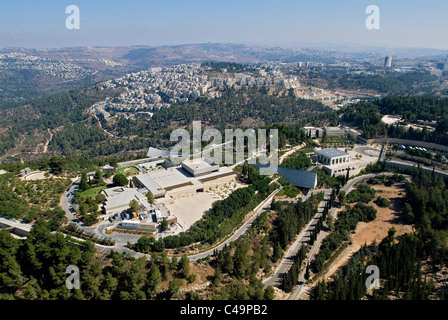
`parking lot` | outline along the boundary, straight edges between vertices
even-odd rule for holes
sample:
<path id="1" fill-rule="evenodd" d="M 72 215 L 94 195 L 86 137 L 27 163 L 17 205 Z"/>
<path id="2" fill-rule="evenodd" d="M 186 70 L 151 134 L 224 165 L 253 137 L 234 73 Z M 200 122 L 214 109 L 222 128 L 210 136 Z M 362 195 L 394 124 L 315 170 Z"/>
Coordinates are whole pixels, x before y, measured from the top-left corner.
<path id="1" fill-rule="evenodd" d="M 115 231 L 111 233 L 113 234 L 107 235 L 114 239 L 117 243 L 126 243 L 130 242 L 131 243 L 136 243 L 138 240 L 142 235 L 129 233 L 117 232 Z"/>

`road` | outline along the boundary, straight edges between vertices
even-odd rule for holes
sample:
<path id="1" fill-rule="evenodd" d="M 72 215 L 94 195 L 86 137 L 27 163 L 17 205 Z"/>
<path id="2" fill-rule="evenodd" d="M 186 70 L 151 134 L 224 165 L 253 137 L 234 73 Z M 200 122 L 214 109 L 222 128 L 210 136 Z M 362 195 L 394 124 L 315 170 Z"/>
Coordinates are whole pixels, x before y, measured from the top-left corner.
<path id="1" fill-rule="evenodd" d="M 292 264 L 297 253 L 303 244 L 304 243 L 309 240 L 310 233 L 312 232 L 321 216 L 325 206 L 326 201 L 328 201 L 331 193 L 332 192 L 327 190 L 324 194 L 324 199 L 320 202 L 317 213 L 310 221 L 302 230 L 296 240 L 294 241 L 285 254 L 282 260 L 274 272 L 272 276 L 263 281 L 264 287 L 273 286 L 279 287 L 283 276 L 288 270 Z"/>
<path id="2" fill-rule="evenodd" d="M 64 210 L 69 221 L 75 223 L 80 227 L 82 227 L 80 222 L 78 218 L 76 217 L 75 213 L 70 210 L 71 207 L 73 203 L 72 200 L 71 200 L 77 190 L 78 190 L 80 178 L 78 178 L 78 179 L 74 181 L 64 193 L 61 197 L 59 205 Z"/>
<path id="3" fill-rule="evenodd" d="M 406 167 L 410 170 L 417 167 L 417 163 L 410 161 L 398 159 L 394 159 L 392 160 L 386 160 L 386 164 L 392 165 L 393 166 L 394 164 L 400 166 Z M 435 174 L 441 175 L 446 177 L 448 176 L 448 172 L 446 170 L 438 169 L 440 168 L 435 168 L 435 169 L 431 166 L 427 166 L 424 164 L 420 163 L 420 168 L 425 171 L 427 172 L 431 172 L 434 170 Z"/>

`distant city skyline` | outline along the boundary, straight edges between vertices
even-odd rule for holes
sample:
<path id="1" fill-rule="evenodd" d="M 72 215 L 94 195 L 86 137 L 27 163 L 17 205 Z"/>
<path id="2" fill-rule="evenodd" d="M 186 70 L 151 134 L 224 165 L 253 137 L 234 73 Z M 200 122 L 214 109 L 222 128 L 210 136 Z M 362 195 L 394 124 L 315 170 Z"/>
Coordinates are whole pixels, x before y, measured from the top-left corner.
<path id="1" fill-rule="evenodd" d="M 141 0 L 121 1 L 114 0 L 108 1 L 67 0 L 53 1 L 49 0 L 37 1 L 33 0 L 10 1 L 0 0 L 0 47 L 63 47 L 86 46 L 177 45 L 189 43 L 254 43 L 259 44 L 280 43 L 336 44 L 341 47 L 346 46 L 368 46 L 430 48 L 448 50 L 448 43 L 446 33 L 448 29 L 448 2 L 440 0 L 421 1 L 413 0 L 377 0 L 372 2 L 364 0 L 346 0 L 337 2 L 333 0 L 282 0 L 278 1 L 248 0 L 242 1 L 230 0 L 221 2 L 200 0 L 145 1 Z M 80 30 L 67 30 L 65 23 L 67 16 L 65 10 L 68 5 L 77 5 L 80 10 Z M 364 26 L 368 16 L 365 12 L 367 7 L 372 4 L 380 8 L 380 30 L 369 30 Z"/>

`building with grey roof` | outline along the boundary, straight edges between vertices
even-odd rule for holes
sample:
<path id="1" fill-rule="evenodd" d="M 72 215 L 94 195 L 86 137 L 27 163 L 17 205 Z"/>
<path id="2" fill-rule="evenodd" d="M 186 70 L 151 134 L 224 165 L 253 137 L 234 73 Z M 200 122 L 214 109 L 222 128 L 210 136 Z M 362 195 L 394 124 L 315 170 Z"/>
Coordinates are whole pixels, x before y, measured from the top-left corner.
<path id="1" fill-rule="evenodd" d="M 167 151 L 151 147 L 150 147 L 147 153 L 147 156 L 151 158 L 155 158 L 160 157 L 170 156 L 170 151 Z"/>
<path id="2" fill-rule="evenodd" d="M 338 149 L 334 148 L 329 148 L 327 149 L 323 149 L 315 152 L 314 154 L 317 160 L 321 163 L 325 165 L 332 165 L 344 163 L 348 163 L 350 160 L 350 155 L 347 153 Z"/>
<path id="3" fill-rule="evenodd" d="M 272 174 L 278 173 L 278 174 L 294 186 L 302 188 L 311 189 L 316 188 L 317 184 L 317 173 L 313 171 L 309 171 L 297 169 L 282 167 L 277 167 L 277 171 L 272 170 Z M 252 166 L 259 169 L 263 167 L 268 167 L 268 165 L 258 164 L 250 164 Z"/>
<path id="4" fill-rule="evenodd" d="M 317 173 L 313 171 L 309 171 L 289 168 L 282 167 L 278 167 L 278 171 L 279 175 L 290 183 L 294 186 L 302 188 L 312 189 L 316 188 L 317 184 Z"/>
<path id="5" fill-rule="evenodd" d="M 345 131 L 343 128 L 337 127 L 325 127 L 321 128 L 318 128 L 317 131 L 319 131 L 319 137 L 323 137 L 324 131 L 325 129 L 328 137 L 340 137 L 345 135 Z"/>
<path id="6" fill-rule="evenodd" d="M 27 168 L 20 170 L 20 176 L 23 177 L 31 173 L 32 171 L 31 169 L 27 167 Z"/>
<path id="7" fill-rule="evenodd" d="M 207 158 L 202 158 L 198 159 L 188 159 L 182 162 L 182 168 L 188 172 L 190 174 L 195 177 L 206 175 L 215 172 L 219 170 L 219 165 L 215 163 L 211 160 Z"/>
<path id="8" fill-rule="evenodd" d="M 161 186 L 148 174 L 141 174 L 143 175 L 138 175 L 133 177 L 133 181 L 136 187 L 141 189 L 144 193 L 151 191 L 155 199 L 156 198 L 164 197 L 166 193 L 166 190 Z"/>
<path id="9" fill-rule="evenodd" d="M 102 192 L 106 197 L 106 201 L 103 207 L 106 215 L 112 215 L 123 211 L 129 209 L 129 204 L 131 200 L 135 200 L 141 204 L 149 206 L 145 195 L 132 188 L 120 187 L 115 187 L 106 189 L 102 190 Z"/>
<path id="10" fill-rule="evenodd" d="M 347 171 L 351 170 L 355 170 L 356 168 L 350 161 L 350 155 L 345 152 L 335 148 L 326 149 L 315 151 L 314 156 L 317 161 L 324 165 L 323 170 L 328 174 L 332 176 L 347 174 Z"/>
<path id="11" fill-rule="evenodd" d="M 166 193 L 171 191 L 171 193 L 175 190 L 178 192 L 199 192 L 204 190 L 204 185 L 222 178 L 231 179 L 237 175 L 230 167 L 215 167 L 213 162 L 203 166 L 201 165 L 195 166 L 190 164 L 187 166 L 178 167 L 158 170 L 134 176 L 133 179 L 135 186 L 144 193 L 151 191 L 155 198 L 160 198 L 165 197 Z M 193 171 L 187 171 L 186 169 L 189 169 Z"/>

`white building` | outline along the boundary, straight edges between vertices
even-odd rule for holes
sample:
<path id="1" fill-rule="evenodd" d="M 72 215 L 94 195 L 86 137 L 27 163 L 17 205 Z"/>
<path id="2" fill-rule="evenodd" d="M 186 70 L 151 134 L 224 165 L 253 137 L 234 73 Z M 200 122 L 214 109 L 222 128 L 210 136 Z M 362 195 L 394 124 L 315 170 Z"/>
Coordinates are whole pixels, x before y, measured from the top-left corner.
<path id="1" fill-rule="evenodd" d="M 320 163 L 324 165 L 323 170 L 328 174 L 332 176 L 335 175 L 339 175 L 346 174 L 347 170 L 354 170 L 355 168 L 351 162 L 350 164 L 350 155 L 343 151 L 334 148 L 322 149 L 324 150 L 315 151 L 314 156 L 316 160 Z"/>
<path id="2" fill-rule="evenodd" d="M 348 163 L 350 160 L 350 155 L 347 153 L 342 151 L 335 148 L 327 148 L 329 149 L 324 149 L 317 151 L 314 153 L 317 160 L 321 163 L 325 165 L 332 165 L 344 163 Z"/>

